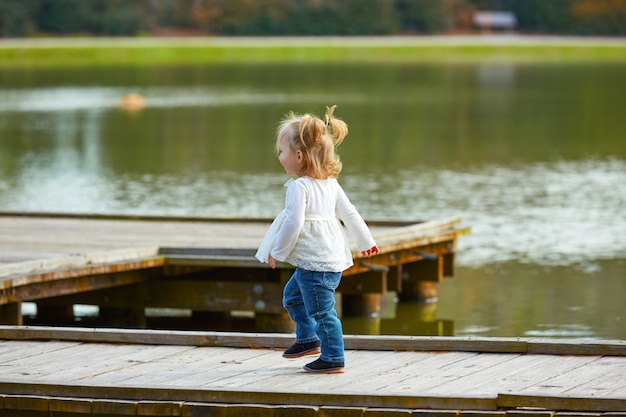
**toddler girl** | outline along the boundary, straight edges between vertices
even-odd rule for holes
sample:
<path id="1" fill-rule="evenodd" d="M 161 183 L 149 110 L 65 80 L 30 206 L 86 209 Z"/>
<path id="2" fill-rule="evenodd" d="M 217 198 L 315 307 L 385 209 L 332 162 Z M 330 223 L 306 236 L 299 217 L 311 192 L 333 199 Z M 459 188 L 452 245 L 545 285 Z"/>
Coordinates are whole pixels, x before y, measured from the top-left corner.
<path id="1" fill-rule="evenodd" d="M 344 373 L 344 348 L 341 323 L 335 310 L 334 293 L 340 282 L 342 272 L 354 264 L 344 228 L 350 232 L 363 256 L 368 257 L 380 252 L 365 222 L 350 201 L 336 179 L 342 168 L 341 161 L 335 153 L 335 147 L 341 143 L 349 131 L 346 123 L 332 116 L 336 106 L 331 106 L 322 120 L 309 114 L 299 115 L 291 113 L 279 124 L 276 143 L 278 158 L 287 174 L 297 178 L 288 182 L 284 209 L 272 223 L 255 257 L 275 268 L 277 261 L 290 263 L 297 268 L 285 286 L 283 296 L 283 304 L 296 326 L 296 342 L 283 353 L 284 358 L 295 358 L 322 353 L 318 359 L 304 366 L 306 372 L 319 373 Z"/>

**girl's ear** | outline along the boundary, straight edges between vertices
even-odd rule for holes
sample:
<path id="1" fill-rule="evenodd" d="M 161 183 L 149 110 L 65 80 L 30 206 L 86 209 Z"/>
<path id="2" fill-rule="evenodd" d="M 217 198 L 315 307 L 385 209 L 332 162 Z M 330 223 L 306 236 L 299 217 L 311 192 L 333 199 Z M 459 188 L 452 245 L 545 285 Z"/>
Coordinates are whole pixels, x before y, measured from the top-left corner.
<path id="1" fill-rule="evenodd" d="M 303 158 L 303 154 L 302 151 L 298 150 L 296 152 L 296 157 L 298 162 L 302 162 Z"/>

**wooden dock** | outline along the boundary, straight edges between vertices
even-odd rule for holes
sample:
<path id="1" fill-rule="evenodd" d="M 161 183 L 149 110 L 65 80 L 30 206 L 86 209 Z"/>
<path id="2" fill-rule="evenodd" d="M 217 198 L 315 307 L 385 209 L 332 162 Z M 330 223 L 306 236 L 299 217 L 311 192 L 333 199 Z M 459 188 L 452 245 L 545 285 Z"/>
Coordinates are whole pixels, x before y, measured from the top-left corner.
<path id="1" fill-rule="evenodd" d="M 23 325 L 24 320 L 21 310 L 22 302 L 34 302 L 37 306 L 37 325 L 70 325 L 74 319 L 72 307 L 78 304 L 99 306 L 101 320 L 96 326 L 146 328 L 145 309 L 189 309 L 206 321 L 207 317 L 217 320 L 237 309 L 253 313 L 259 329 L 265 331 L 285 331 L 292 325 L 281 304 L 282 287 L 293 271 L 291 265 L 283 264 L 274 270 L 256 260 L 253 255 L 272 219 L 261 219 L 111 216 L 22 213 L 0 213 L 0 324 Z M 438 282 L 454 273 L 454 258 L 458 237 L 469 230 L 458 226 L 460 218 L 450 217 L 424 222 L 369 222 L 381 252 L 378 256 L 362 260 L 358 251 L 354 251 L 355 265 L 346 271 L 338 291 L 345 302 L 340 304 L 352 307 L 345 314 L 376 314 L 380 308 L 381 296 L 388 292 L 397 293 L 400 298 L 411 300 L 432 296 Z"/>
<path id="2" fill-rule="evenodd" d="M 626 417 L 626 341 L 605 341 L 397 336 L 346 336 L 346 374 L 312 376 L 301 369 L 308 359 L 284 360 L 279 353 L 294 341 L 280 324 L 286 315 L 280 305 L 282 287 L 292 271 L 286 264 L 274 271 L 252 258 L 271 219 L 207 219 L 0 213 L 0 324 L 0 387 L 0 417 L 87 416 L 296 416 L 300 417 L 473 416 L 558 417 L 578 416 Z M 457 238 L 468 230 L 458 227 L 458 217 L 419 223 L 370 222 L 382 254 L 364 261 L 355 250 L 355 266 L 345 272 L 340 292 L 353 305 L 360 305 L 365 312 L 375 311 L 380 295 L 394 291 L 400 298 L 414 299 L 453 272 Z M 234 310 L 251 311 L 264 331 L 280 330 L 264 333 L 146 330 L 145 308 L 188 308 L 205 320 L 221 321 Z M 98 305 L 103 325 L 122 328 L 77 327 L 71 312 L 74 304 Z M 26 301 L 37 303 L 37 326 L 24 326 L 21 305 Z"/>
<path id="3" fill-rule="evenodd" d="M 156 416 L 370 416 L 525 416 L 612 416 L 626 416 L 626 341 L 564 341 L 539 339 L 495 338 L 346 336 L 346 373 L 334 375 L 312 375 L 303 371 L 301 367 L 311 359 L 284 360 L 279 352 L 293 342 L 293 336 L 281 334 L 243 334 L 233 333 L 0 326 L 0 416 L 110 416 L 133 415 Z"/>

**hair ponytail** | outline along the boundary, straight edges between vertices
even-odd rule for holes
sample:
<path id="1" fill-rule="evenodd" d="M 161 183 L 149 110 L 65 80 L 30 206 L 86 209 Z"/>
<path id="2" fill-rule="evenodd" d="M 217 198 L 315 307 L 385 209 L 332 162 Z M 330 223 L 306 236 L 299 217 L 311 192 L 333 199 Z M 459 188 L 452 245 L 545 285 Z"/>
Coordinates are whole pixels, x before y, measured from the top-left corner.
<path id="1" fill-rule="evenodd" d="M 346 123 L 339 119 L 333 118 L 333 114 L 336 107 L 336 105 L 330 106 L 332 107 L 327 107 L 327 111 L 324 117 L 325 123 L 327 127 L 330 136 L 335 146 L 341 144 L 348 133 L 348 127 Z"/>

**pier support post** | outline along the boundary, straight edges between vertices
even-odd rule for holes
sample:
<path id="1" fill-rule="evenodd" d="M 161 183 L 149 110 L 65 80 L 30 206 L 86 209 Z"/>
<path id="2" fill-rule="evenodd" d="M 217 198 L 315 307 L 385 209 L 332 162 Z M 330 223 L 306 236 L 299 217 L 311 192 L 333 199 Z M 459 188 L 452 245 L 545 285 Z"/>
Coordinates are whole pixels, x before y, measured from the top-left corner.
<path id="1" fill-rule="evenodd" d="M 437 287 L 439 282 L 443 280 L 444 272 L 444 256 L 438 256 L 433 259 L 426 259 L 403 265 L 402 272 L 402 291 L 399 295 L 401 301 L 414 301 L 429 302 L 436 301 L 437 297 Z"/>
<path id="2" fill-rule="evenodd" d="M 146 328 L 147 326 L 145 312 L 145 308 L 122 308 L 100 307 L 99 310 L 99 317 L 102 326 L 110 327 L 131 328 Z"/>
<path id="3" fill-rule="evenodd" d="M 342 315 L 347 317 L 351 316 L 368 317 L 377 317 L 380 315 L 381 307 L 381 293 L 364 293 L 362 294 L 342 294 Z"/>
<path id="4" fill-rule="evenodd" d="M 38 324 L 51 325 L 68 324 L 74 321 L 73 305 L 56 305 L 41 303 L 37 303 L 37 320 Z"/>
<path id="5" fill-rule="evenodd" d="M 0 305 L 0 324 L 11 325 L 23 325 L 23 319 L 21 306 L 21 302 L 14 302 L 6 304 Z"/>

